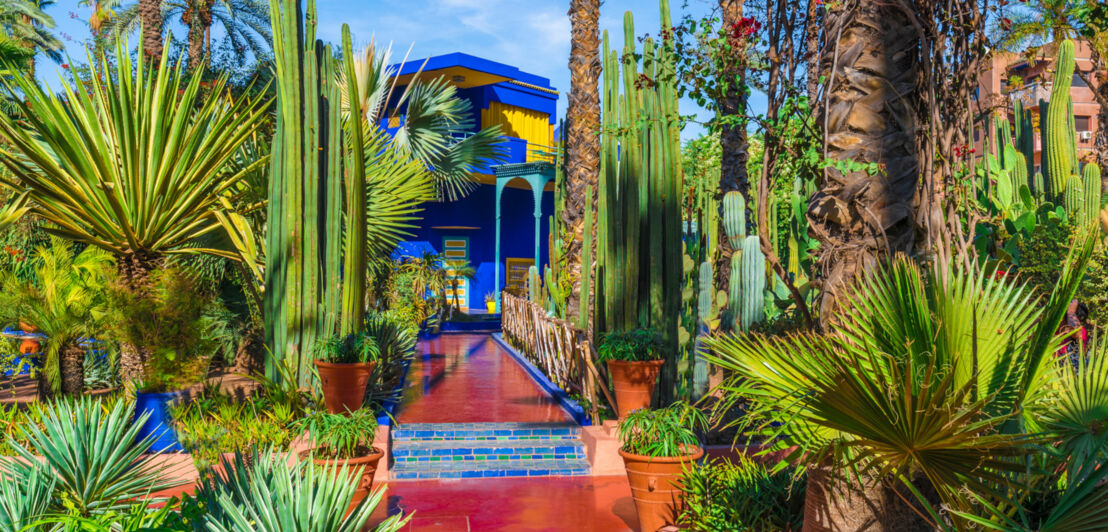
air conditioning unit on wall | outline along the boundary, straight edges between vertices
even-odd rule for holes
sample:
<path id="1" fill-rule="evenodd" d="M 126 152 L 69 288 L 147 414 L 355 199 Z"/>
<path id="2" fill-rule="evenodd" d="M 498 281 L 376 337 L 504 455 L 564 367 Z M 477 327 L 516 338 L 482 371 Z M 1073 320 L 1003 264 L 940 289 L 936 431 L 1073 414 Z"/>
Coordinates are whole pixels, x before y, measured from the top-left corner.
<path id="1" fill-rule="evenodd" d="M 1082 140 L 1091 140 L 1093 137 L 1093 132 L 1091 131 L 1081 131 L 1083 132 L 1079 132 L 1080 138 Z"/>

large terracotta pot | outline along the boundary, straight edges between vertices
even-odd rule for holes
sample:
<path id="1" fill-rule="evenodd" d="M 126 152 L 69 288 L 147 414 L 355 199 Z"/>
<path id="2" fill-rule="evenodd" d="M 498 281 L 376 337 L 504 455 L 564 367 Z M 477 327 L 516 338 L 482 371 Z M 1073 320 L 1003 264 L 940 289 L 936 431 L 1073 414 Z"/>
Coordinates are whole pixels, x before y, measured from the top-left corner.
<path id="1" fill-rule="evenodd" d="M 624 419 L 628 413 L 639 409 L 650 408 L 653 393 L 663 361 L 626 361 L 610 360 L 607 364 L 615 394 L 619 419 Z"/>
<path id="2" fill-rule="evenodd" d="M 329 413 L 336 414 L 356 411 L 362 406 L 368 383 L 377 362 L 357 363 L 330 363 L 317 360 L 315 364 L 319 375 L 326 408 Z"/>
<path id="3" fill-rule="evenodd" d="M 23 355 L 41 352 L 41 341 L 34 338 L 24 338 L 19 347 L 19 353 Z M 20 329 L 25 333 L 30 334 L 38 333 L 38 328 L 20 319 L 19 324 Z"/>
<path id="4" fill-rule="evenodd" d="M 347 469 L 348 481 L 356 483 L 356 489 L 348 511 L 352 510 L 366 498 L 371 492 L 375 473 L 379 462 L 384 455 L 383 451 L 374 447 L 372 454 L 347 460 L 332 460 L 311 458 L 316 465 L 336 468 L 336 475 L 342 475 L 341 467 L 345 462 Z M 362 468 L 361 474 L 357 475 L 357 468 Z"/>
<path id="5" fill-rule="evenodd" d="M 683 486 L 680 479 L 681 474 L 705 454 L 700 447 L 692 447 L 690 453 L 680 457 L 652 457 L 629 453 L 620 448 L 619 453 L 624 461 L 640 525 L 640 532 L 653 532 L 667 525 L 674 525 L 683 508 Z"/>

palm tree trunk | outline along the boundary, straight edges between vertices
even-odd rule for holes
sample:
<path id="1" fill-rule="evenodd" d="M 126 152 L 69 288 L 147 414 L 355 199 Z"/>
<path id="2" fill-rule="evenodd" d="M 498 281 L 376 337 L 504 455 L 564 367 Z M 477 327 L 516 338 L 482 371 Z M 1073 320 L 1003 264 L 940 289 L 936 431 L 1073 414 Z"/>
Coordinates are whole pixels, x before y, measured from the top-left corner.
<path id="1" fill-rule="evenodd" d="M 736 122 L 725 121 L 720 129 L 721 160 L 719 186 L 716 199 L 719 212 L 716 272 L 716 290 L 728 290 L 730 271 L 730 258 L 733 252 L 724 227 L 723 196 L 729 191 L 739 191 L 750 206 L 752 199 L 749 194 L 749 185 L 747 168 L 749 147 L 744 119 Z M 728 87 L 717 105 L 719 117 L 733 119 L 745 117 L 748 95 L 745 89 L 746 82 L 745 57 L 734 57 L 732 62 L 718 74 L 719 80 L 726 80 Z M 724 31 L 728 31 L 743 18 L 744 0 L 719 0 Z"/>
<path id="2" fill-rule="evenodd" d="M 566 316 L 571 320 L 580 315 L 581 297 L 589 298 L 589 294 L 580 294 L 582 275 L 591 275 L 592 265 L 581 265 L 584 231 L 594 231 L 594 228 L 584 228 L 584 213 L 587 202 L 591 202 L 595 209 L 595 197 L 586 197 L 586 187 L 590 186 L 595 194 L 600 162 L 600 103 L 598 79 L 601 72 L 599 53 L 599 0 L 571 0 L 569 13 L 572 30 L 571 49 L 569 63 L 571 82 L 566 119 L 567 134 L 566 157 L 566 195 L 561 224 L 572 232 L 564 254 L 572 286 L 567 302 Z"/>
<path id="3" fill-rule="evenodd" d="M 157 268 L 162 258 L 155 256 L 143 256 L 132 254 L 117 257 L 117 267 L 120 278 L 128 290 L 139 291 L 148 289 L 151 275 Z M 145 380 L 147 363 L 150 357 L 149 349 L 144 346 L 132 344 L 128 342 L 122 342 L 120 346 L 120 374 L 122 382 L 137 382 Z"/>
<path id="4" fill-rule="evenodd" d="M 836 309 L 836 302 L 857 276 L 875 265 L 880 259 L 898 252 L 911 252 L 914 241 L 914 194 L 920 173 L 915 143 L 916 76 L 919 38 L 906 13 L 895 3 L 853 0 L 825 14 L 826 47 L 820 62 L 820 74 L 828 83 L 817 121 L 824 129 L 825 156 L 831 164 L 824 172 L 820 189 L 810 200 L 808 217 L 813 232 L 821 242 L 816 268 L 821 284 L 821 322 L 826 328 Z"/>
<path id="5" fill-rule="evenodd" d="M 931 532 L 937 528 L 921 516 L 925 513 L 910 491 L 905 488 L 880 482 L 865 486 L 848 485 L 844 482 L 836 482 L 829 467 L 809 467 L 805 496 L 805 514 L 802 532 Z M 937 499 L 925 480 L 917 479 L 914 483 L 929 499 L 933 507 Z"/>
<path id="6" fill-rule="evenodd" d="M 160 5 L 160 0 L 139 0 L 139 13 L 142 24 L 142 34 L 143 52 L 147 58 L 160 59 L 163 50 L 162 31 L 162 21 Z"/>
<path id="7" fill-rule="evenodd" d="M 201 17 L 201 6 L 194 5 L 188 9 L 188 16 L 187 23 L 188 31 L 187 35 L 188 45 L 189 70 L 194 70 L 201 65 L 204 55 L 204 29 Z"/>
<path id="8" fill-rule="evenodd" d="M 85 374 L 84 365 L 84 361 L 85 353 L 84 349 L 77 345 L 67 345 L 61 349 L 59 354 L 60 360 L 61 390 L 64 394 L 71 395 L 80 395 L 84 390 L 84 378 Z"/>

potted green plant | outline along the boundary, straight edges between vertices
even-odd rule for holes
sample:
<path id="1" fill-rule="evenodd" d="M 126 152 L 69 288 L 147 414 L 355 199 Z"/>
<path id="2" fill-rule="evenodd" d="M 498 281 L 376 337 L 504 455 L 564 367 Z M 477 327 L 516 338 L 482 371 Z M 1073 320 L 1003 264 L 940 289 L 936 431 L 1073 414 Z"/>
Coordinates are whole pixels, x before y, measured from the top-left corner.
<path id="1" fill-rule="evenodd" d="M 619 418 L 623 419 L 631 412 L 638 409 L 649 408 L 660 370 L 664 362 L 662 358 L 663 346 L 661 335 L 652 329 L 638 329 L 630 331 L 609 333 L 602 338 L 597 347 L 598 360 L 607 364 L 615 395 Z"/>
<path id="2" fill-rule="evenodd" d="M 676 403 L 665 408 L 656 410 L 639 409 L 629 414 L 619 425 L 619 433 L 622 444 L 619 453 L 623 459 L 640 524 L 640 531 L 652 532 L 667 525 L 675 525 L 683 510 L 683 472 L 704 455 L 695 431 L 707 429 L 707 420 L 703 413 L 685 403 Z"/>
<path id="3" fill-rule="evenodd" d="M 315 350 L 315 366 L 318 374 L 326 408 L 329 413 L 336 414 L 356 411 L 362 407 L 368 383 L 379 358 L 380 350 L 375 338 L 364 333 L 345 336 L 335 336 L 324 339 L 317 343 Z"/>
<path id="4" fill-rule="evenodd" d="M 354 496 L 351 502 L 352 507 L 361 503 L 371 491 L 373 480 L 378 464 L 385 453 L 372 445 L 378 425 L 375 415 L 367 409 L 350 411 L 347 415 L 324 412 L 316 412 L 300 420 L 298 426 L 307 431 L 314 444 L 313 448 L 303 454 L 316 464 L 335 470 L 337 476 L 345 471 L 349 481 L 356 486 Z"/>

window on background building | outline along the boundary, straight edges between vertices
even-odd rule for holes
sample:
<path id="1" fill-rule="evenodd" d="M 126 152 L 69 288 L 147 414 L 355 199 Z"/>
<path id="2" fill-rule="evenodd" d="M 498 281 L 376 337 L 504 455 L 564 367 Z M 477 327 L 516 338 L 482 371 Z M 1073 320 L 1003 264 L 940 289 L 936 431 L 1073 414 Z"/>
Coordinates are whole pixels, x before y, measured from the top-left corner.
<path id="1" fill-rule="evenodd" d="M 1072 87 L 1086 87 L 1088 86 L 1085 82 L 1079 75 L 1076 71 L 1073 76 Z"/>
<path id="2" fill-rule="evenodd" d="M 1089 116 L 1075 116 L 1075 128 L 1078 132 L 1091 130 L 1090 126 L 1091 120 Z"/>
<path id="3" fill-rule="evenodd" d="M 979 141 L 980 135 L 980 131 L 976 129 L 974 129 L 973 134 L 973 139 L 975 142 Z"/>

